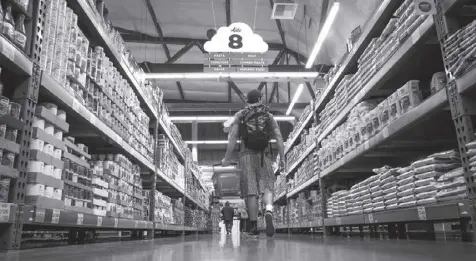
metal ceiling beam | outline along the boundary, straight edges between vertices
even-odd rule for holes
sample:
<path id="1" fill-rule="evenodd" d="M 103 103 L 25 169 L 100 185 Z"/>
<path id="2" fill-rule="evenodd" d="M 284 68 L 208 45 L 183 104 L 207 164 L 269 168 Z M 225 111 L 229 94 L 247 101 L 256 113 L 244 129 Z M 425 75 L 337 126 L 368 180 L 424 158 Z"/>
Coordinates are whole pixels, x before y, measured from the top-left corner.
<path id="1" fill-rule="evenodd" d="M 150 0 L 144 0 L 148 9 L 160 40 L 164 42 L 164 36 L 156 15 L 151 2 Z M 167 59 L 170 60 L 171 58 L 170 51 L 165 43 L 162 43 L 163 48 Z M 176 82 L 177 86 L 178 89 L 182 99 L 186 99 L 185 98 L 182 86 L 181 86 L 180 82 Z"/>
<path id="2" fill-rule="evenodd" d="M 308 82 L 306 82 L 306 85 L 309 92 L 313 100 L 315 99 L 315 94 L 313 89 L 310 83 Z"/>
<path id="3" fill-rule="evenodd" d="M 230 0 L 226 0 L 225 2 L 226 16 L 226 23 L 228 27 L 231 23 L 231 5 Z"/>
<path id="4" fill-rule="evenodd" d="M 286 41 L 284 31 L 283 31 L 281 23 L 279 19 L 275 19 L 278 29 L 282 42 L 285 48 L 286 46 L 287 48 Z M 274 1 L 273 0 L 269 0 L 270 2 L 271 9 L 273 9 L 274 3 Z"/>
<path id="5" fill-rule="evenodd" d="M 163 48 L 165 52 L 167 59 L 170 59 L 171 55 L 170 56 L 170 52 L 167 46 L 164 42 L 164 38 L 162 30 L 150 0 L 144 0 L 151 16 L 152 20 L 154 24 L 158 35 L 160 40 L 162 41 Z"/>
<path id="6" fill-rule="evenodd" d="M 195 45 L 195 41 L 191 41 L 186 45 L 173 56 L 168 59 L 165 63 L 166 64 L 170 64 L 175 62 L 176 61 L 186 53 Z"/>
<path id="7" fill-rule="evenodd" d="M 165 100 L 169 112 L 173 113 L 174 112 L 188 112 L 192 113 L 203 112 L 237 112 L 243 108 L 243 103 L 231 103 L 223 102 L 219 103 L 213 102 L 203 102 L 197 101 L 197 103 L 184 103 L 179 100 L 174 100 L 178 102 L 172 103 L 168 101 L 172 100 Z M 278 112 L 285 113 L 289 106 L 289 103 L 274 103 L 269 105 L 272 112 Z M 308 103 L 296 103 L 294 109 L 303 109 L 310 104 Z"/>
<path id="8" fill-rule="evenodd" d="M 244 103 L 246 103 L 246 98 L 242 91 L 239 89 L 233 81 L 229 81 L 228 84 L 231 89 L 233 89 L 233 90 Z"/>
<path id="9" fill-rule="evenodd" d="M 271 103 L 274 97 L 277 92 L 278 88 L 279 87 L 278 82 L 274 82 L 273 84 L 273 88 L 269 99 L 268 103 Z"/>
<path id="10" fill-rule="evenodd" d="M 272 65 L 277 65 L 283 58 L 286 51 L 286 49 L 284 48 L 280 50 L 280 51 L 273 62 Z M 266 83 L 267 82 L 261 82 L 257 89 L 261 91 L 264 87 Z"/>

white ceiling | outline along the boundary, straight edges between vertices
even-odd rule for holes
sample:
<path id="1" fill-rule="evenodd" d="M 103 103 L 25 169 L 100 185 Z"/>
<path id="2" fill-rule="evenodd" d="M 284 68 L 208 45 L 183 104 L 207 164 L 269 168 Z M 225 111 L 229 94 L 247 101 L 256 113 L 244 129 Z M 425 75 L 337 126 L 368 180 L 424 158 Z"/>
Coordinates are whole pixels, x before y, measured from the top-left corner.
<path id="1" fill-rule="evenodd" d="M 151 0 L 155 12 L 165 37 L 179 37 L 197 39 L 206 39 L 207 29 L 218 28 L 226 25 L 225 0 Z M 323 49 L 317 59 L 316 64 L 336 64 L 345 52 L 346 39 L 350 37 L 350 32 L 359 25 L 362 27 L 382 0 L 340 0 L 341 6 L 339 13 Z M 321 10 L 323 0 L 294 0 L 300 5 L 294 20 L 281 20 L 286 42 L 288 48 L 307 57 L 311 50 L 317 38 Z M 272 10 L 269 0 L 231 0 L 231 22 L 244 22 L 251 26 L 255 25 L 255 32 L 263 37 L 267 43 L 282 43 L 275 20 L 270 19 Z M 109 17 L 115 26 L 148 34 L 154 36 L 158 35 L 148 10 L 143 0 L 105 0 L 109 13 Z M 186 99 L 210 101 L 226 101 L 228 97 L 227 83 L 208 82 L 182 83 Z M 162 45 L 135 43 L 126 44 L 138 62 L 164 63 L 166 59 Z M 194 47 L 174 63 L 203 63 L 203 55 L 198 48 Z M 159 82 L 159 86 L 164 90 L 166 99 L 180 99 L 180 95 L 175 82 Z M 250 90 L 255 88 L 260 84 L 237 83 L 238 87 L 245 93 Z M 280 84 L 280 101 L 287 101 L 287 84 Z M 184 46 L 168 44 L 172 56 Z M 308 102 L 310 98 L 306 90 L 301 97 L 300 102 Z M 294 93 L 297 84 L 293 84 L 290 92 Z M 306 6 L 306 14 L 304 17 L 304 6 Z M 330 0 L 329 8 L 334 1 Z M 257 6 L 255 19 L 255 4 Z M 237 96 L 232 98 L 237 101 Z M 291 64 L 295 64 L 293 58 Z"/>

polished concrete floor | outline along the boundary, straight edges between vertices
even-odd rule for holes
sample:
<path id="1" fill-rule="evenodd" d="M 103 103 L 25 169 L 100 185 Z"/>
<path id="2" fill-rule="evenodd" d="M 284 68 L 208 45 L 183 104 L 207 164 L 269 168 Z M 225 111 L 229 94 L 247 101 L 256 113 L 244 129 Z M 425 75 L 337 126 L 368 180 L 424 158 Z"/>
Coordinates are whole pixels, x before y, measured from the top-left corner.
<path id="1" fill-rule="evenodd" d="M 362 240 L 355 238 L 349 240 L 343 239 L 330 239 L 326 240 L 309 236 L 283 235 L 278 235 L 273 239 L 268 239 L 263 235 L 258 239 L 251 239 L 238 235 L 236 225 L 232 235 L 196 235 L 184 237 L 159 239 L 152 241 L 140 241 L 109 243 L 26 250 L 13 253 L 0 254 L 0 260 L 17 261 L 165 261 L 215 261 L 226 260 L 247 261 L 262 260 L 279 261 L 284 260 L 361 261 L 457 261 L 476 260 L 476 245 L 464 243 L 453 243 L 418 241 L 377 240 Z"/>

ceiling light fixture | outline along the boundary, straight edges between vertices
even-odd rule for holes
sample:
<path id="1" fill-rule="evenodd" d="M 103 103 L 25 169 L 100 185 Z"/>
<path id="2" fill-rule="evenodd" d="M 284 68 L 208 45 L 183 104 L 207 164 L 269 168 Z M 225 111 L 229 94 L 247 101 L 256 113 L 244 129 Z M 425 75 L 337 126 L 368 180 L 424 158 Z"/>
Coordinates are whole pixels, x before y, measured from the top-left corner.
<path id="1" fill-rule="evenodd" d="M 307 62 L 304 68 L 308 69 L 312 67 L 321 49 L 326 38 L 330 31 L 332 25 L 337 15 L 340 5 L 339 1 L 334 3 L 327 17 L 311 53 Z M 297 89 L 292 101 L 285 115 L 289 115 L 302 92 L 303 88 L 303 84 L 300 84 Z"/>
<path id="2" fill-rule="evenodd" d="M 224 116 L 172 116 L 168 118 L 173 122 L 180 123 L 186 123 L 193 122 L 195 121 L 200 123 L 200 122 L 204 123 L 205 122 L 224 122 L 234 117 Z M 275 121 L 294 121 L 296 117 L 292 116 L 274 116 Z"/>
<path id="3" fill-rule="evenodd" d="M 222 81 L 234 80 L 247 79 L 245 80 L 254 79 L 259 79 L 260 81 L 267 80 L 272 81 L 277 80 L 306 79 L 313 80 L 319 76 L 319 72 L 268 72 L 258 73 L 236 72 L 230 72 L 208 73 L 203 72 L 203 73 L 145 73 L 145 79 L 152 80 L 174 80 L 178 81 L 183 80 L 224 80 Z"/>

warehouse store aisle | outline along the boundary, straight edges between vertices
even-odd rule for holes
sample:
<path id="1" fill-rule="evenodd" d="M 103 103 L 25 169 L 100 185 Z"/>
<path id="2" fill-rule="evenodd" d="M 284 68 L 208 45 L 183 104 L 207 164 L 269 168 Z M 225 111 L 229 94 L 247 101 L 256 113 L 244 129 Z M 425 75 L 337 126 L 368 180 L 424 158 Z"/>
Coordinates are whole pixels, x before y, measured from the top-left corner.
<path id="1" fill-rule="evenodd" d="M 354 239 L 334 239 L 328 240 L 314 239 L 309 236 L 285 235 L 279 235 L 273 239 L 267 239 L 263 236 L 259 239 L 248 239 L 234 234 L 229 236 L 211 235 L 158 239 L 154 241 L 140 241 L 116 243 L 110 243 L 42 249 L 33 249 L 0 255 L 0 260 L 17 261 L 38 261 L 57 260 L 80 261 L 86 260 L 95 261 L 150 261 L 154 260 L 169 261 L 234 260 L 238 261 L 271 260 L 312 260 L 335 261 L 414 261 L 441 261 L 456 260 L 460 261 L 473 260 L 476 255 L 476 246 L 471 244 L 416 241 L 378 240 L 374 241 Z"/>

